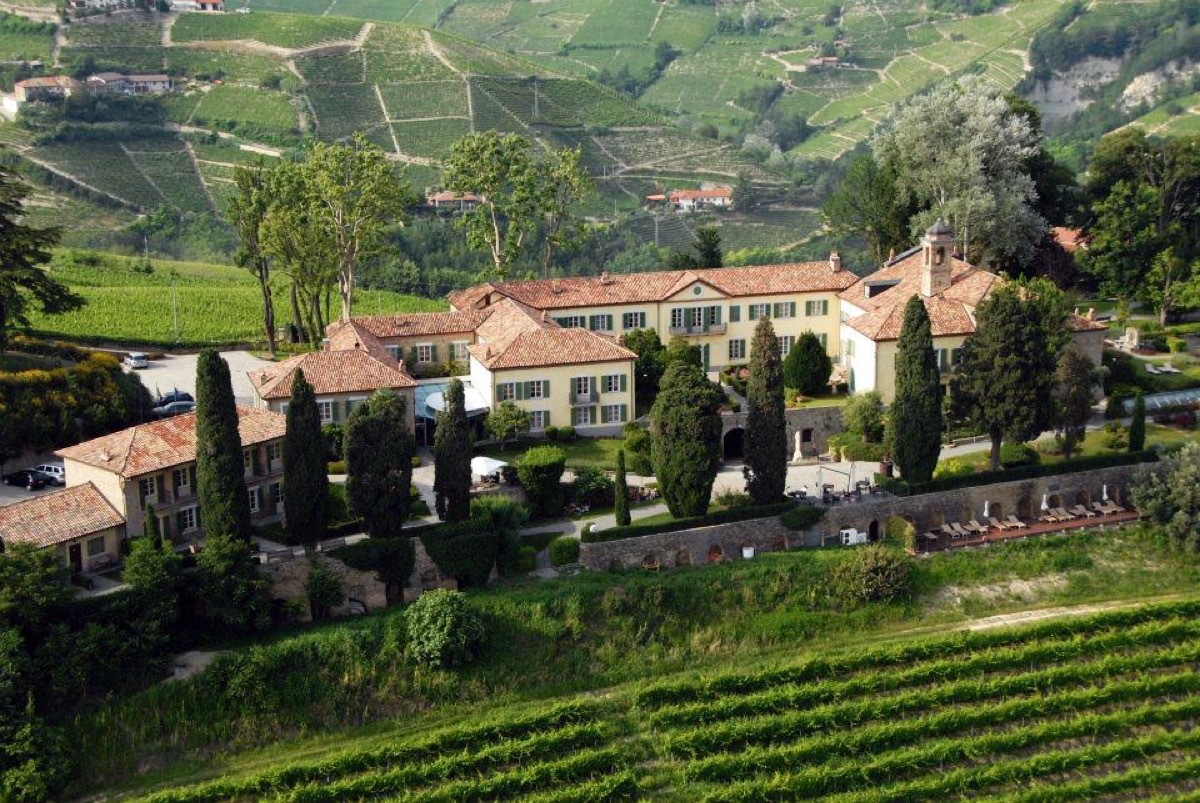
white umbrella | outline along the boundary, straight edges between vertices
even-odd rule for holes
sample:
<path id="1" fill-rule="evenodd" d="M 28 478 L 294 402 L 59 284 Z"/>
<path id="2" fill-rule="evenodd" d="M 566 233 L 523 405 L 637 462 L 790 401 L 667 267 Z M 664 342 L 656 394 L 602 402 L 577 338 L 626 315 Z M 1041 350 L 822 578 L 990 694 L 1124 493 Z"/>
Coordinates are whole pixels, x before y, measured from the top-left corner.
<path id="1" fill-rule="evenodd" d="M 1107 484 L 1102 485 L 1102 501 L 1108 501 L 1109 499 L 1107 488 Z"/>
<path id="2" fill-rule="evenodd" d="M 1041 510 L 1046 511 L 1044 510 L 1049 510 L 1048 495 L 1044 494 L 1043 499 L 1041 505 Z"/>
<path id="3" fill-rule="evenodd" d="M 985 500 L 983 508 L 983 516 L 985 519 L 989 518 L 990 504 L 989 500 Z"/>
<path id="4" fill-rule="evenodd" d="M 485 456 L 477 456 L 472 458 L 471 463 L 471 470 L 473 475 L 482 476 L 492 474 L 496 472 L 503 467 L 508 465 L 506 462 Z"/>

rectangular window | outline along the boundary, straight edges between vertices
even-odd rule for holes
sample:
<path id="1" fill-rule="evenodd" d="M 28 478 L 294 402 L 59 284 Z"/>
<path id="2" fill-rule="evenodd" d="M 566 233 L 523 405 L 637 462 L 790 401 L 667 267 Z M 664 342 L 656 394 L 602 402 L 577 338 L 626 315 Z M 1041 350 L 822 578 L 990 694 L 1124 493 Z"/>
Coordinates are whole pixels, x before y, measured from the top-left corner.
<path id="1" fill-rule="evenodd" d="M 622 317 L 622 324 L 624 329 L 628 330 L 645 328 L 646 322 L 646 316 L 644 312 L 625 312 Z"/>
<path id="2" fill-rule="evenodd" d="M 753 304 L 749 305 L 749 312 L 748 316 L 751 321 L 766 317 L 770 317 L 770 305 L 765 303 L 760 304 Z"/>
<path id="3" fill-rule="evenodd" d="M 546 398 L 548 394 L 546 393 L 547 380 L 533 380 L 528 383 L 528 392 L 527 397 L 530 399 L 539 399 Z"/>
<path id="4" fill-rule="evenodd" d="M 250 512 L 254 514 L 258 513 L 260 509 L 260 489 L 257 487 L 248 489 L 248 493 Z"/>
<path id="5" fill-rule="evenodd" d="M 950 350 L 950 363 L 952 367 L 957 367 L 961 365 L 962 359 L 962 348 L 955 348 Z"/>
<path id="6" fill-rule="evenodd" d="M 105 553 L 105 540 L 103 536 L 99 537 L 93 538 L 87 541 L 87 553 L 89 557 L 93 557 Z"/>
<path id="7" fill-rule="evenodd" d="M 591 408 L 585 407 L 577 407 L 572 410 L 572 426 L 588 426 L 591 422 Z"/>
<path id="8" fill-rule="evenodd" d="M 469 360 L 469 343 L 466 341 L 457 341 L 452 343 L 450 348 L 451 354 L 452 361 L 464 362 Z"/>
<path id="9" fill-rule="evenodd" d="M 180 510 L 178 514 L 179 528 L 181 532 L 191 531 L 197 529 L 197 524 L 196 507 L 190 507 Z"/>
<path id="10" fill-rule="evenodd" d="M 139 479 L 139 495 L 141 499 L 141 504 L 144 505 L 148 501 L 152 502 L 156 500 L 156 484 L 153 477 Z"/>
<path id="11" fill-rule="evenodd" d="M 795 340 L 794 336 L 789 335 L 787 336 L 777 336 L 777 342 L 779 346 L 781 357 L 786 358 L 794 344 Z"/>
<path id="12" fill-rule="evenodd" d="M 243 450 L 243 461 L 244 473 L 249 474 L 252 469 L 252 458 L 250 450 Z"/>
<path id="13" fill-rule="evenodd" d="M 332 423 L 333 419 L 333 401 L 317 401 L 317 404 L 320 416 L 320 420 L 322 424 Z"/>
<path id="14" fill-rule="evenodd" d="M 685 325 L 685 308 L 671 308 L 671 328 L 676 329 L 683 328 Z"/>
<path id="15" fill-rule="evenodd" d="M 397 345 L 387 345 L 385 347 L 390 356 L 394 359 L 398 361 L 401 359 L 401 347 Z"/>
<path id="16" fill-rule="evenodd" d="M 613 318 L 612 314 L 599 314 L 590 316 L 589 327 L 592 331 L 611 331 Z"/>
<path id="17" fill-rule="evenodd" d="M 745 353 L 746 341 L 743 339 L 730 339 L 728 346 L 728 352 L 729 360 L 741 360 L 745 359 Z"/>
<path id="18" fill-rule="evenodd" d="M 576 377 L 572 380 L 575 396 L 588 396 L 591 392 L 591 377 Z"/>
<path id="19" fill-rule="evenodd" d="M 497 400 L 501 402 L 506 401 L 511 401 L 516 399 L 516 384 L 510 382 L 497 385 Z"/>
<path id="20" fill-rule="evenodd" d="M 187 494 L 190 489 L 190 476 L 187 468 L 180 468 L 173 471 L 173 485 L 176 496 Z"/>
<path id="21" fill-rule="evenodd" d="M 416 358 L 418 363 L 429 363 L 434 361 L 433 353 L 433 344 L 420 344 L 415 347 L 416 353 Z"/>
<path id="22" fill-rule="evenodd" d="M 728 310 L 729 320 L 732 323 L 740 322 L 740 317 L 741 307 L 737 305 L 731 305 Z"/>
<path id="23" fill-rule="evenodd" d="M 277 443 L 271 443 L 267 445 L 267 454 L 268 466 L 270 469 L 274 469 L 281 459 L 281 444 Z"/>
<path id="24" fill-rule="evenodd" d="M 585 316 L 577 315 L 555 318 L 555 320 L 562 328 L 585 328 Z"/>
<path id="25" fill-rule="evenodd" d="M 281 505 L 283 500 L 282 493 L 282 485 L 279 483 L 275 483 L 271 485 L 271 493 L 273 504 L 277 506 Z"/>
<path id="26" fill-rule="evenodd" d="M 819 300 L 817 301 L 807 301 L 805 304 L 805 314 L 810 317 L 815 316 L 823 316 L 828 314 L 828 300 Z"/>
<path id="27" fill-rule="evenodd" d="M 620 374 L 605 375 L 602 380 L 602 388 L 604 393 L 614 393 L 621 392 L 624 376 Z"/>
<path id="28" fill-rule="evenodd" d="M 602 421 L 606 424 L 623 423 L 623 405 L 605 405 L 602 409 Z"/>
<path id="29" fill-rule="evenodd" d="M 547 410 L 530 411 L 530 427 L 534 430 L 540 430 L 545 428 L 548 424 L 549 416 Z"/>
<path id="30" fill-rule="evenodd" d="M 822 348 L 827 348 L 828 335 L 825 333 L 821 333 L 817 335 L 818 339 Z"/>
<path id="31" fill-rule="evenodd" d="M 774 304 L 774 318 L 791 318 L 795 317 L 795 311 L 796 307 L 795 302 L 779 302 Z"/>

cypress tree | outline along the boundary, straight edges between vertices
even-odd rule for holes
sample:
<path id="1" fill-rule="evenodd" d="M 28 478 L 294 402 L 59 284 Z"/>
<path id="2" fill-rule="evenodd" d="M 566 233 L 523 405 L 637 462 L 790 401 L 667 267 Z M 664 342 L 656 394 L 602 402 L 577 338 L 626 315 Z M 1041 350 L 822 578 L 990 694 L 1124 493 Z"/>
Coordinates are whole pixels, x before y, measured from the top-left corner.
<path id="1" fill-rule="evenodd" d="M 1133 452 L 1139 452 L 1145 449 L 1146 426 L 1145 421 L 1145 402 L 1143 394 L 1139 389 L 1134 400 L 1133 415 L 1129 430 L 1129 442 L 1128 451 Z"/>
<path id="2" fill-rule="evenodd" d="M 796 341 L 784 362 L 783 373 L 786 386 L 810 397 L 821 395 L 828 387 L 828 383 L 832 368 L 832 362 L 817 336 L 810 331 L 806 331 Z"/>
<path id="3" fill-rule="evenodd" d="M 238 418 L 228 365 L 215 350 L 207 349 L 200 353 L 197 364 L 196 407 L 195 432 L 196 438 L 197 492 L 201 523 L 207 535 L 225 535 L 248 540 L 250 533 L 250 515 L 248 494 L 244 479 L 243 451 L 238 428 Z"/>
<path id="4" fill-rule="evenodd" d="M 296 370 L 293 379 L 283 449 L 285 481 L 282 489 L 287 530 L 295 538 L 304 543 L 311 543 L 325 537 L 329 504 L 329 485 L 320 415 L 313 389 L 301 370 Z"/>
<path id="5" fill-rule="evenodd" d="M 893 459 L 904 479 L 909 482 L 925 482 L 931 479 L 937 464 L 941 446 L 942 416 L 942 395 L 939 371 L 931 331 L 931 323 L 925 305 L 919 296 L 913 295 L 905 307 L 895 364 L 895 396 L 891 407 L 887 441 Z"/>
<path id="6" fill-rule="evenodd" d="M 707 380 L 701 368 L 687 361 L 675 361 L 669 365 L 662 381 L 660 392 L 650 413 L 652 436 L 652 459 L 662 494 L 672 515 L 677 518 L 702 515 L 707 511 L 712 487 L 720 462 L 721 422 L 718 408 L 724 397 L 717 385 Z"/>
<path id="7" fill-rule="evenodd" d="M 1073 345 L 1065 349 L 1059 360 L 1057 371 L 1058 393 L 1058 425 L 1061 432 L 1064 458 L 1070 459 L 1086 435 L 1086 425 L 1092 414 L 1093 388 L 1096 383 L 1096 370 L 1090 359 Z"/>
<path id="8" fill-rule="evenodd" d="M 147 503 L 144 508 L 143 531 L 142 535 L 157 547 L 162 541 L 158 519 L 152 504 Z"/>
<path id="9" fill-rule="evenodd" d="M 617 463 L 615 481 L 615 495 L 614 506 L 615 522 L 617 526 L 627 526 L 631 523 L 625 467 L 624 450 L 622 449 L 617 451 Z"/>
<path id="10" fill-rule="evenodd" d="M 394 537 L 400 535 L 402 526 L 409 513 L 412 470 L 412 457 L 415 452 L 415 444 L 407 424 L 405 400 L 390 390 L 380 390 L 352 414 L 346 428 L 345 441 L 347 472 L 346 490 L 352 511 L 363 519 L 367 532 L 373 537 Z"/>
<path id="11" fill-rule="evenodd" d="M 778 343 L 770 318 L 760 318 L 752 341 L 747 388 L 747 412 L 745 434 L 745 465 L 743 471 L 749 494 L 757 504 L 768 504 L 779 501 L 783 496 L 786 484 L 787 462 L 787 441 L 782 362 Z"/>
<path id="12" fill-rule="evenodd" d="M 467 520 L 470 515 L 471 458 L 472 438 L 466 414 L 463 384 L 455 377 L 450 382 L 445 395 L 445 409 L 437 414 L 434 450 L 435 458 L 435 475 L 434 488 L 438 516 L 445 521 L 451 522 Z"/>

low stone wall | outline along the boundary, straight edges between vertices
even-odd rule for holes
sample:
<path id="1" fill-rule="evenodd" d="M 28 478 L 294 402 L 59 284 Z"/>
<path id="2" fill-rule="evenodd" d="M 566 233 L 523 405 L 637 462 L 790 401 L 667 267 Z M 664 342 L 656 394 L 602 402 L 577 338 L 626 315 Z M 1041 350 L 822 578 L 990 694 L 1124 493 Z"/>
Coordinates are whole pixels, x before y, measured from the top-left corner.
<path id="1" fill-rule="evenodd" d="M 853 527 L 875 539 L 884 537 L 889 517 L 897 516 L 911 521 L 920 533 L 952 521 L 982 520 L 983 504 L 988 501 L 990 515 L 999 519 L 1010 514 L 1031 519 L 1040 513 L 1043 495 L 1051 507 L 1099 502 L 1106 486 L 1110 500 L 1129 506 L 1129 487 L 1138 466 L 1132 465 L 961 489 L 910 497 L 882 497 L 830 508 L 822 521 L 806 532 L 791 532 L 774 517 L 606 542 L 581 544 L 580 562 L 585 568 L 598 571 L 645 566 L 668 568 L 680 565 L 700 565 L 716 560 L 742 559 L 742 546 L 753 546 L 757 552 L 839 544 L 841 529 Z"/>
<path id="2" fill-rule="evenodd" d="M 793 456 L 797 434 L 802 434 L 807 430 L 811 439 L 802 445 L 804 458 L 813 458 L 827 451 L 829 437 L 843 431 L 842 407 L 814 407 L 785 410 L 787 452 L 789 459 Z M 745 430 L 747 413 L 742 411 L 735 413 L 722 413 L 722 432 L 723 440 L 733 430 Z"/>
<path id="3" fill-rule="evenodd" d="M 368 612 L 386 607 L 388 603 L 386 585 L 372 572 L 359 571 L 327 556 L 318 555 L 310 556 L 301 555 L 285 560 L 273 560 L 259 566 L 259 571 L 271 581 L 271 597 L 291 603 L 297 602 L 298 618 L 302 621 L 311 621 L 311 613 L 307 600 L 306 587 L 313 560 L 340 577 L 346 599 L 330 613 L 334 616 L 342 616 L 350 614 L 352 602 L 359 603 Z"/>

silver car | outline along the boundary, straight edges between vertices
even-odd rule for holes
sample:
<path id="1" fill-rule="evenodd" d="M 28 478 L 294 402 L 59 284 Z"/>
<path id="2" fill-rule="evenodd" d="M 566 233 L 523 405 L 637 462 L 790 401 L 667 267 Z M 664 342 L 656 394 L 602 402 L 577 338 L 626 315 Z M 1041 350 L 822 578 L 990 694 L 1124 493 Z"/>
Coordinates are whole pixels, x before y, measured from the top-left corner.
<path id="1" fill-rule="evenodd" d="M 124 364 L 133 369 L 143 369 L 148 367 L 148 358 L 145 353 L 137 352 L 131 352 L 124 358 Z"/>
<path id="2" fill-rule="evenodd" d="M 33 470 L 46 475 L 53 484 L 60 487 L 65 485 L 65 467 L 61 464 L 47 463 L 34 466 Z"/>

